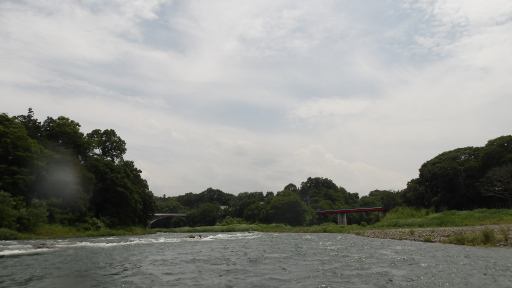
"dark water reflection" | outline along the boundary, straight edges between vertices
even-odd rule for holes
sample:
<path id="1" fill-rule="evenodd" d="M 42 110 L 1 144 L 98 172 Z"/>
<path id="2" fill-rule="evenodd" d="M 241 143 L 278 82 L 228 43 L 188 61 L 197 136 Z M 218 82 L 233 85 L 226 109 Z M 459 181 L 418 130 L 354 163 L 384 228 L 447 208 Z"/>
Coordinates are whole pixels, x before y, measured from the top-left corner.
<path id="1" fill-rule="evenodd" d="M 144 236 L 53 240 L 47 241 L 51 249 L 34 249 L 33 245 L 43 241 L 0 241 L 0 265 L 0 287 L 218 287 L 453 287 L 512 287 L 512 248 L 484 248 L 390 240 L 373 239 L 343 234 L 284 234 L 262 233 L 222 233 L 194 239 L 187 238 L 185 234 L 161 234 Z"/>

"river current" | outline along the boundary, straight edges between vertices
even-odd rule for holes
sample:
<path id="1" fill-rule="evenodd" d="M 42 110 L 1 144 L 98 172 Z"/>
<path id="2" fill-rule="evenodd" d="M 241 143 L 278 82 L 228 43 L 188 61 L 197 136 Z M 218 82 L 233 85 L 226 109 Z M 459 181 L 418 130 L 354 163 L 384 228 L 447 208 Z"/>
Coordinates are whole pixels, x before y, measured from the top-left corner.
<path id="1" fill-rule="evenodd" d="M 257 233 L 227 233 L 201 234 L 202 238 L 188 238 L 186 234 L 165 233 L 152 235 L 137 236 L 17 241 L 0 241 L 0 287 L 217 287 L 489 287 L 512 287 L 512 248 L 487 248 L 366 238 L 348 234 L 313 234 Z"/>

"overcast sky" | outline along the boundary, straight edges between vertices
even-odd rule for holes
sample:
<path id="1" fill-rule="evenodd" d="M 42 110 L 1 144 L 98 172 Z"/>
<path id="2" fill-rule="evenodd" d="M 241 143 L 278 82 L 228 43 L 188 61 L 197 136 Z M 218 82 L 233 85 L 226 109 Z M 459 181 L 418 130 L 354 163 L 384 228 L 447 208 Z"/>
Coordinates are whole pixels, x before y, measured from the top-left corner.
<path id="1" fill-rule="evenodd" d="M 419 167 L 426 161 L 445 151 L 468 146 L 483 146 L 489 139 L 512 134 L 512 0 L 301 1 L 253 0 L 248 1 L 72 0 L 0 0 L 0 111 L 12 116 L 26 113 L 31 106 L 37 118 L 66 116 L 80 123 L 85 134 L 95 129 L 114 129 L 127 143 L 126 159 L 133 160 L 156 195 L 179 195 L 189 192 L 199 193 L 210 187 L 234 194 L 246 191 L 281 191 L 289 182 L 298 185 L 309 177 L 326 177 L 350 191 L 365 195 L 375 189 L 404 189 L 409 180 L 417 177 Z"/>

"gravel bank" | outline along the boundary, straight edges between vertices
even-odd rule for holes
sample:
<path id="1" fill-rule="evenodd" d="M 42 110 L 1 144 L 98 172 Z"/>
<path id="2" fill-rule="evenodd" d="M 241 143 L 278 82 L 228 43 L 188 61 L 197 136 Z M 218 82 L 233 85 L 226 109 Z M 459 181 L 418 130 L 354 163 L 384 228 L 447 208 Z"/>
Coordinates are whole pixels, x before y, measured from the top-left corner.
<path id="1" fill-rule="evenodd" d="M 481 236 L 484 231 L 494 231 L 495 240 L 494 243 L 488 246 L 507 247 L 512 247 L 512 224 L 503 224 L 501 225 L 493 225 L 475 226 L 440 228 L 420 228 L 400 229 L 378 230 L 369 230 L 356 232 L 357 235 L 366 237 L 388 239 L 441 243 L 449 243 L 451 238 L 462 235 L 469 237 L 476 237 Z"/>

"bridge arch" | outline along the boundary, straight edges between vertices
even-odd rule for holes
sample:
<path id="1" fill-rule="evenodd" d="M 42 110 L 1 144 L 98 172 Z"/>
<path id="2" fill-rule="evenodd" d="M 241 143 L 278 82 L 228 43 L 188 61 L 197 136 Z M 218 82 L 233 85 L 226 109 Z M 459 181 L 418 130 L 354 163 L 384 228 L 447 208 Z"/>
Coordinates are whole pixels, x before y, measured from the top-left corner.
<path id="1" fill-rule="evenodd" d="M 152 215 L 150 216 L 152 216 L 147 225 L 147 229 L 151 229 L 151 225 L 155 222 L 161 219 L 173 217 L 181 218 L 181 219 L 185 220 L 186 214 L 178 213 L 157 213 Z"/>

